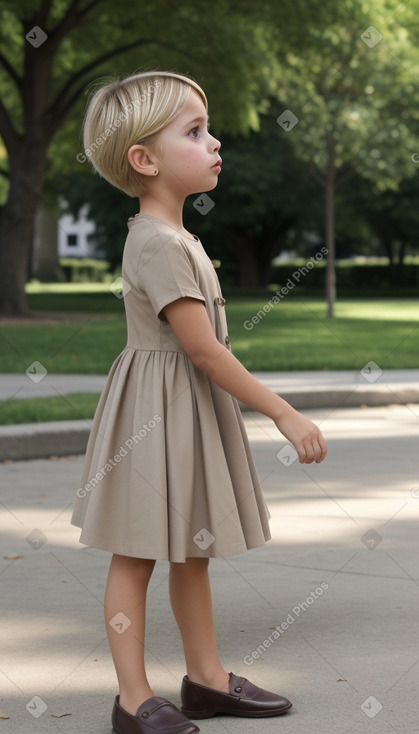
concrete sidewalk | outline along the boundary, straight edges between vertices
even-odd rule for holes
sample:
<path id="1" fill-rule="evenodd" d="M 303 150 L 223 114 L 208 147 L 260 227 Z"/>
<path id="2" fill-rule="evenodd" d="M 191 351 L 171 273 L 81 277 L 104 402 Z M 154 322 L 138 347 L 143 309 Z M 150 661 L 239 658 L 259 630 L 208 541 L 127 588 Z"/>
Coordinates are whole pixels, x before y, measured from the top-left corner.
<path id="1" fill-rule="evenodd" d="M 357 407 L 361 402 L 373 405 L 391 404 L 395 402 L 419 402 L 419 369 L 393 370 L 382 371 L 374 362 L 369 362 L 361 371 L 338 371 L 254 372 L 253 374 L 270 388 L 294 404 L 296 408 L 337 407 L 343 400 L 346 407 Z M 15 399 L 43 397 L 54 397 L 73 393 L 94 392 L 101 392 L 107 377 L 102 375 L 52 374 L 37 374 L 36 367 L 28 374 L 1 374 L 0 379 L 0 401 Z"/>
<path id="2" fill-rule="evenodd" d="M 222 717 L 198 722 L 202 734 L 411 734 L 419 733 L 418 564 L 419 475 L 418 462 L 419 407 L 415 405 L 389 407 L 308 410 L 307 415 L 321 426 L 329 445 L 329 457 L 320 465 L 283 464 L 276 456 L 285 442 L 268 419 L 254 412 L 244 417 L 271 517 L 272 540 L 263 547 L 233 558 L 210 561 L 217 643 L 224 667 L 262 686 L 291 698 L 295 706 L 282 718 L 252 719 Z M 103 625 L 103 595 L 110 554 L 78 545 L 79 530 L 68 524 L 84 459 L 80 456 L 53 460 L 38 460 L 0 465 L 2 492 L 0 508 L 1 547 L 0 710 L 11 718 L 0 721 L 1 734 L 111 734 L 110 715 L 117 684 Z M 168 594 L 168 562 L 157 562 L 149 587 L 146 648 L 146 666 L 153 691 L 180 706 L 180 685 L 185 669 L 180 635 L 171 613 Z"/>
<path id="3" fill-rule="evenodd" d="M 299 410 L 322 408 L 351 407 L 419 403 L 419 370 L 381 370 L 374 362 L 370 362 L 360 371 L 290 372 L 254 372 L 257 378 Z M 60 456 L 84 452 L 92 422 L 85 420 L 76 420 L 11 426 L 0 426 L 0 460 L 10 459 L 15 460 L 47 457 L 53 455 Z M 0 376 L 0 400 L 35 397 L 66 396 L 71 403 L 71 392 L 102 392 L 106 376 L 39 374 L 35 368 L 28 374 L 10 374 Z"/>

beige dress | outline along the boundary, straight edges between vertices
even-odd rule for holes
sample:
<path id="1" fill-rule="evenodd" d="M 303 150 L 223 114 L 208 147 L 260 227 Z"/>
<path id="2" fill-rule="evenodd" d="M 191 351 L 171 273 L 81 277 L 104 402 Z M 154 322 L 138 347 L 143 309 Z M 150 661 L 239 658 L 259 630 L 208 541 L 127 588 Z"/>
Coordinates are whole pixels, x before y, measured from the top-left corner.
<path id="1" fill-rule="evenodd" d="M 141 214 L 128 221 L 128 234 L 124 250 L 122 273 L 127 324 L 127 345 L 112 366 L 97 408 L 87 447 L 84 467 L 71 522 L 82 529 L 80 542 L 89 546 L 132 557 L 184 562 L 186 557 L 228 557 L 265 544 L 270 539 L 269 522 L 270 514 L 263 496 L 237 401 L 196 368 L 182 348 L 161 310 L 168 304 L 182 297 L 192 297 L 203 301 L 218 341 L 229 346 L 224 304 L 217 275 L 199 240 L 183 236 L 159 218 Z"/>

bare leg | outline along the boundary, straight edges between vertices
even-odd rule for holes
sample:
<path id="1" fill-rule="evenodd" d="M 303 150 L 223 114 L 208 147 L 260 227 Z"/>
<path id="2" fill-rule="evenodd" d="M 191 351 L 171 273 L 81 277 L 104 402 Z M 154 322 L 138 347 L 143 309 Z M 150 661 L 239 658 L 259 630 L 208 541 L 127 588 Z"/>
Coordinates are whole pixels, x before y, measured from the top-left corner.
<path id="1" fill-rule="evenodd" d="M 209 558 L 187 558 L 185 563 L 170 563 L 169 588 L 171 606 L 182 637 L 188 677 L 192 681 L 209 687 L 228 692 L 229 675 L 223 668 L 218 654 L 213 620 L 211 592 L 208 572 Z"/>
<path id="2" fill-rule="evenodd" d="M 119 684 L 121 706 L 133 716 L 143 702 L 154 695 L 147 679 L 144 662 L 145 622 L 146 616 L 146 598 L 148 585 L 156 561 L 147 559 L 139 559 L 118 555 L 114 555 L 111 561 L 105 595 L 105 622 L 110 647 Z"/>

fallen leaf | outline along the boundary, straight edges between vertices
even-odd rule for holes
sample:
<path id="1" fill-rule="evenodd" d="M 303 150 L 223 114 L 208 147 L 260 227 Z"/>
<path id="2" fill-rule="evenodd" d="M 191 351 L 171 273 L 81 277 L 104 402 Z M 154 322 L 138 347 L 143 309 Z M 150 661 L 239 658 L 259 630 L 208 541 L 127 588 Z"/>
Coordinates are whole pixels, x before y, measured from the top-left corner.
<path id="1" fill-rule="evenodd" d="M 72 715 L 71 713 L 54 714 L 54 713 L 50 715 L 55 718 L 60 718 Z"/>
<path id="2" fill-rule="evenodd" d="M 4 555 L 4 559 L 9 560 L 15 560 L 24 558 L 24 555 L 20 554 L 9 554 L 5 556 Z"/>
<path id="3" fill-rule="evenodd" d="M 7 714 L 0 712 L 0 719 L 8 719 L 10 718 Z"/>

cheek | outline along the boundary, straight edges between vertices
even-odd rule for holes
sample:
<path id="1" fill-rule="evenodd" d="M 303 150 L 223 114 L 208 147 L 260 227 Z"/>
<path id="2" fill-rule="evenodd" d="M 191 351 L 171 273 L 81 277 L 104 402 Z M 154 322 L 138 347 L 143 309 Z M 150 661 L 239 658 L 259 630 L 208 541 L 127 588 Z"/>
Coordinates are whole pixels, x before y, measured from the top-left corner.
<path id="1" fill-rule="evenodd" d="M 185 169 L 189 171 L 193 171 L 197 169 L 197 166 L 202 166 L 202 164 L 205 160 L 207 156 L 206 150 L 198 144 L 190 146 L 185 150 L 184 154 L 181 158 L 181 163 Z"/>

